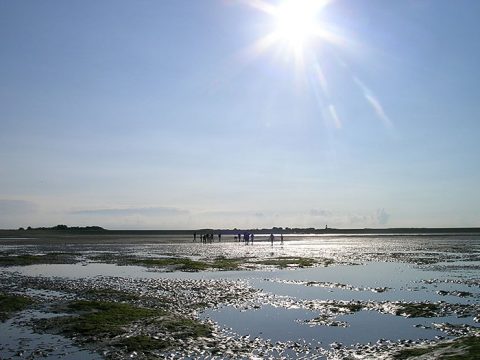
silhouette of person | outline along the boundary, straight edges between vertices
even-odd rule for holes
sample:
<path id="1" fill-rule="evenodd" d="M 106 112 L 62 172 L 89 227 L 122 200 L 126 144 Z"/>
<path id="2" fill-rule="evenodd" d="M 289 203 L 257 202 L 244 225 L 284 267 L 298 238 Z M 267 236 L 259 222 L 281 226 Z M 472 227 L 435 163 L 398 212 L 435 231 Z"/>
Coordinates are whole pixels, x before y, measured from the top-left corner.
<path id="1" fill-rule="evenodd" d="M 283 245 L 284 238 L 282 233 L 281 236 L 281 242 Z"/>
<path id="2" fill-rule="evenodd" d="M 273 247 L 274 237 L 273 232 L 272 234 L 271 232 L 270 237 L 271 244 Z"/>

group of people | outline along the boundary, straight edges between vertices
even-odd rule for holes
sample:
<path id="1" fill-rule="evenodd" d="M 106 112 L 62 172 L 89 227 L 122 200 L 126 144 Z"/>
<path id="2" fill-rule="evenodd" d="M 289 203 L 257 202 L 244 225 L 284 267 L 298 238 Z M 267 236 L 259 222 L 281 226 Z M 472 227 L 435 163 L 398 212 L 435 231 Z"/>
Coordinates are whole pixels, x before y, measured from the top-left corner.
<path id="1" fill-rule="evenodd" d="M 253 233 L 245 232 L 242 234 L 240 233 L 234 236 L 234 240 L 239 242 L 243 241 L 246 245 L 253 244 L 255 235 Z M 195 231 L 193 234 L 193 241 L 196 242 L 198 237 L 203 244 L 209 243 L 213 243 L 215 234 L 213 232 L 209 233 L 201 234 L 197 234 Z M 272 246 L 275 240 L 275 237 L 272 232 L 269 237 Z M 283 245 L 284 238 L 283 234 L 280 234 L 280 241 Z M 217 233 L 219 243 L 222 237 L 222 233 Z"/>
<path id="2" fill-rule="evenodd" d="M 213 243 L 214 239 L 214 234 L 213 232 L 204 234 L 198 234 L 195 232 L 194 231 L 193 237 L 193 241 L 196 242 L 198 237 L 203 244 L 209 243 Z M 221 240 L 221 233 L 219 233 L 217 234 L 218 238 L 219 243 Z"/>
<path id="3" fill-rule="evenodd" d="M 254 241 L 254 234 L 252 233 L 244 232 L 243 235 L 243 242 L 247 245 L 251 242 L 252 245 Z M 238 235 L 234 237 L 234 238 L 238 240 L 238 242 L 242 241 L 242 234 L 239 233 Z"/>

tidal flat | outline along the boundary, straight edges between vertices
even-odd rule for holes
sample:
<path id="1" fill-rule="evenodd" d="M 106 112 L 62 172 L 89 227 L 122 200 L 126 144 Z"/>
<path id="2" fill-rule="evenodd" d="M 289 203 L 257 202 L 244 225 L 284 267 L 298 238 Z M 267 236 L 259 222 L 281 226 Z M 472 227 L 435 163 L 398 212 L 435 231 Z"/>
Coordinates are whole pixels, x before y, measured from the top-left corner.
<path id="1" fill-rule="evenodd" d="M 0 334 L 0 358 L 131 359 L 222 359 L 280 358 L 295 359 L 440 359 L 444 358 L 471 359 L 480 357 L 480 234 L 312 235 L 285 235 L 283 244 L 278 241 L 271 245 L 266 236 L 256 235 L 254 244 L 244 245 L 225 235 L 220 242 L 204 244 L 192 241 L 193 237 L 178 235 L 51 235 L 43 233 L 37 237 L 0 238 L 0 297 L 1 311 Z"/>

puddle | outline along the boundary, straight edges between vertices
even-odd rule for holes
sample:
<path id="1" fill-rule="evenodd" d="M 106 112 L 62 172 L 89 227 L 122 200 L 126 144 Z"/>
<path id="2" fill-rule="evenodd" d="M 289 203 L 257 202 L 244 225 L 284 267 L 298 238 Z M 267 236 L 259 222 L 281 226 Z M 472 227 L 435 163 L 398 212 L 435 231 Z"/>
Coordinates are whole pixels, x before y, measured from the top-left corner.
<path id="1" fill-rule="evenodd" d="M 445 336 L 445 334 L 438 330 L 415 327 L 415 325 L 432 326 L 432 319 L 418 318 L 407 318 L 371 311 L 360 311 L 354 314 L 336 316 L 337 321 L 345 322 L 349 327 L 328 326 L 316 325 L 312 326 L 304 322 L 314 318 L 319 315 L 317 312 L 300 309 L 288 309 L 266 305 L 259 309 L 241 310 L 230 307 L 224 307 L 220 309 L 205 311 L 202 316 L 212 319 L 223 327 L 228 328 L 241 336 L 248 335 L 253 338 L 257 336 L 270 339 L 275 342 L 296 341 L 305 341 L 315 345 L 324 346 L 334 342 L 339 342 L 347 346 L 353 345 L 358 343 L 362 344 L 373 343 L 380 339 L 395 341 L 405 339 L 433 339 L 437 336 Z M 442 322 L 459 323 L 458 319 L 454 317 L 445 317 L 443 318 L 435 318 L 435 322 Z"/>

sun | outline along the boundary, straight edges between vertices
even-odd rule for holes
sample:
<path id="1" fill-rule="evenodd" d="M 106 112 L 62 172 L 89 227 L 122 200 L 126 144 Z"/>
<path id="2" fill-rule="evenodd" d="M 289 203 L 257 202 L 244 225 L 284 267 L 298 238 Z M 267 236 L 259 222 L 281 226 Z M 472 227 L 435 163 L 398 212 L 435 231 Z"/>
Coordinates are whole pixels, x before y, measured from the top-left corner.
<path id="1" fill-rule="evenodd" d="M 248 5 L 268 15 L 270 26 L 270 31 L 264 36 L 258 39 L 253 45 L 250 50 L 254 55 L 259 54 L 275 45 L 278 45 L 289 53 L 293 55 L 297 63 L 301 63 L 305 52 L 314 47 L 313 40 L 323 40 L 330 41 L 334 38 L 331 33 L 327 30 L 320 20 L 322 10 L 333 0 L 284 0 L 273 2 L 273 0 L 268 1 L 262 0 L 245 0 Z"/>
<path id="2" fill-rule="evenodd" d="M 317 19 L 319 12 L 325 4 L 325 1 L 311 0 L 286 0 L 277 6 L 272 13 L 274 24 L 274 36 L 280 41 L 285 43 L 293 49 L 301 49 L 305 47 L 309 41 L 321 32 L 320 24 Z"/>

